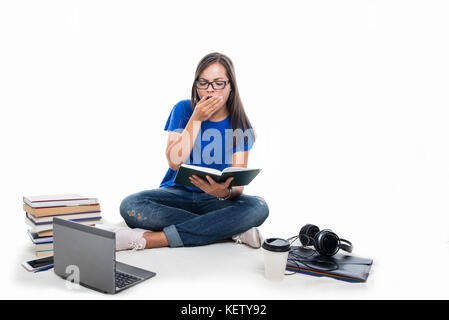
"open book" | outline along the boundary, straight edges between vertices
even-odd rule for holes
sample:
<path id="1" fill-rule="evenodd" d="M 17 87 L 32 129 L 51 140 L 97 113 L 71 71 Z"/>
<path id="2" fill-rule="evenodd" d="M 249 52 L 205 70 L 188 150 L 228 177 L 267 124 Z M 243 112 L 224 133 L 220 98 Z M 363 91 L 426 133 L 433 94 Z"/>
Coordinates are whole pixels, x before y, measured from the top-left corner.
<path id="1" fill-rule="evenodd" d="M 258 174 L 262 169 L 253 169 L 238 167 L 231 167 L 225 168 L 222 172 L 216 169 L 192 165 L 182 164 L 179 168 L 175 177 L 174 181 L 175 183 L 185 185 L 191 187 L 198 188 L 190 182 L 189 177 L 195 175 L 207 181 L 206 175 L 210 176 L 214 181 L 221 183 L 226 181 L 230 177 L 234 177 L 234 179 L 229 186 L 244 186 L 249 184 Z"/>

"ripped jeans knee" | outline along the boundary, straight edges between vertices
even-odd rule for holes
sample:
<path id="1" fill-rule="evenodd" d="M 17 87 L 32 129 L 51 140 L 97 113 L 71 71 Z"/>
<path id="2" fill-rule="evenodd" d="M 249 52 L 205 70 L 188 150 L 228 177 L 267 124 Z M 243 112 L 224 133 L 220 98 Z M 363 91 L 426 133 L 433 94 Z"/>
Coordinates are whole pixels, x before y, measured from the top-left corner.
<path id="1" fill-rule="evenodd" d="M 124 200 L 123 200 L 120 206 L 120 213 L 123 218 L 128 226 L 132 228 L 136 228 L 137 227 L 146 220 L 147 220 L 147 217 L 142 214 L 138 209 L 129 204 L 129 203 L 126 199 Z"/>

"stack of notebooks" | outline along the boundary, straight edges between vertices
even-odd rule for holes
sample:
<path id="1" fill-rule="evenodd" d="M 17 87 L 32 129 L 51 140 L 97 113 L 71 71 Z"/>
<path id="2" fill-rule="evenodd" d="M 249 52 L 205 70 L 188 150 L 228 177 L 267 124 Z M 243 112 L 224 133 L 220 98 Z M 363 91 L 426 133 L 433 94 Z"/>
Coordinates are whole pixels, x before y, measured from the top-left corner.
<path id="1" fill-rule="evenodd" d="M 53 255 L 53 217 L 57 216 L 59 218 L 70 220 L 89 225 L 94 224 L 101 220 L 101 214 L 100 205 L 97 198 L 90 198 L 84 197 L 78 194 L 62 194 L 58 195 L 36 196 L 23 196 L 23 208 L 26 214 L 25 221 L 30 228 L 28 233 L 35 247 L 36 255 L 40 257 Z"/>

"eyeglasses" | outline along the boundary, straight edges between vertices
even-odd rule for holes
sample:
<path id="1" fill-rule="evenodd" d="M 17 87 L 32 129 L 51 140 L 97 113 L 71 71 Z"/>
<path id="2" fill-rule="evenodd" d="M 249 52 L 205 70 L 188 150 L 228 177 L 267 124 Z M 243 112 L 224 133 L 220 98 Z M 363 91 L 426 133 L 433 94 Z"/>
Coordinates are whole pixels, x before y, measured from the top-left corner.
<path id="1" fill-rule="evenodd" d="M 197 89 L 206 90 L 209 88 L 209 85 L 212 85 L 213 89 L 216 90 L 223 90 L 230 81 L 229 80 L 225 81 L 217 81 L 209 82 L 205 80 L 196 80 L 195 83 Z"/>

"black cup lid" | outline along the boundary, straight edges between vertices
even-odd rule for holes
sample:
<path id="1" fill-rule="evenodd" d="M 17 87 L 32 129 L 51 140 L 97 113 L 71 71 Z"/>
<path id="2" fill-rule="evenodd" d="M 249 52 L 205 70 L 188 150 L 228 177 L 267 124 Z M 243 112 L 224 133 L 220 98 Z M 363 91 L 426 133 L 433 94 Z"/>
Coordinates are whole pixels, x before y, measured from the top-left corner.
<path id="1" fill-rule="evenodd" d="M 285 252 L 290 250 L 290 244 L 287 240 L 279 238 L 270 238 L 265 240 L 262 246 L 265 250 L 276 252 Z"/>

